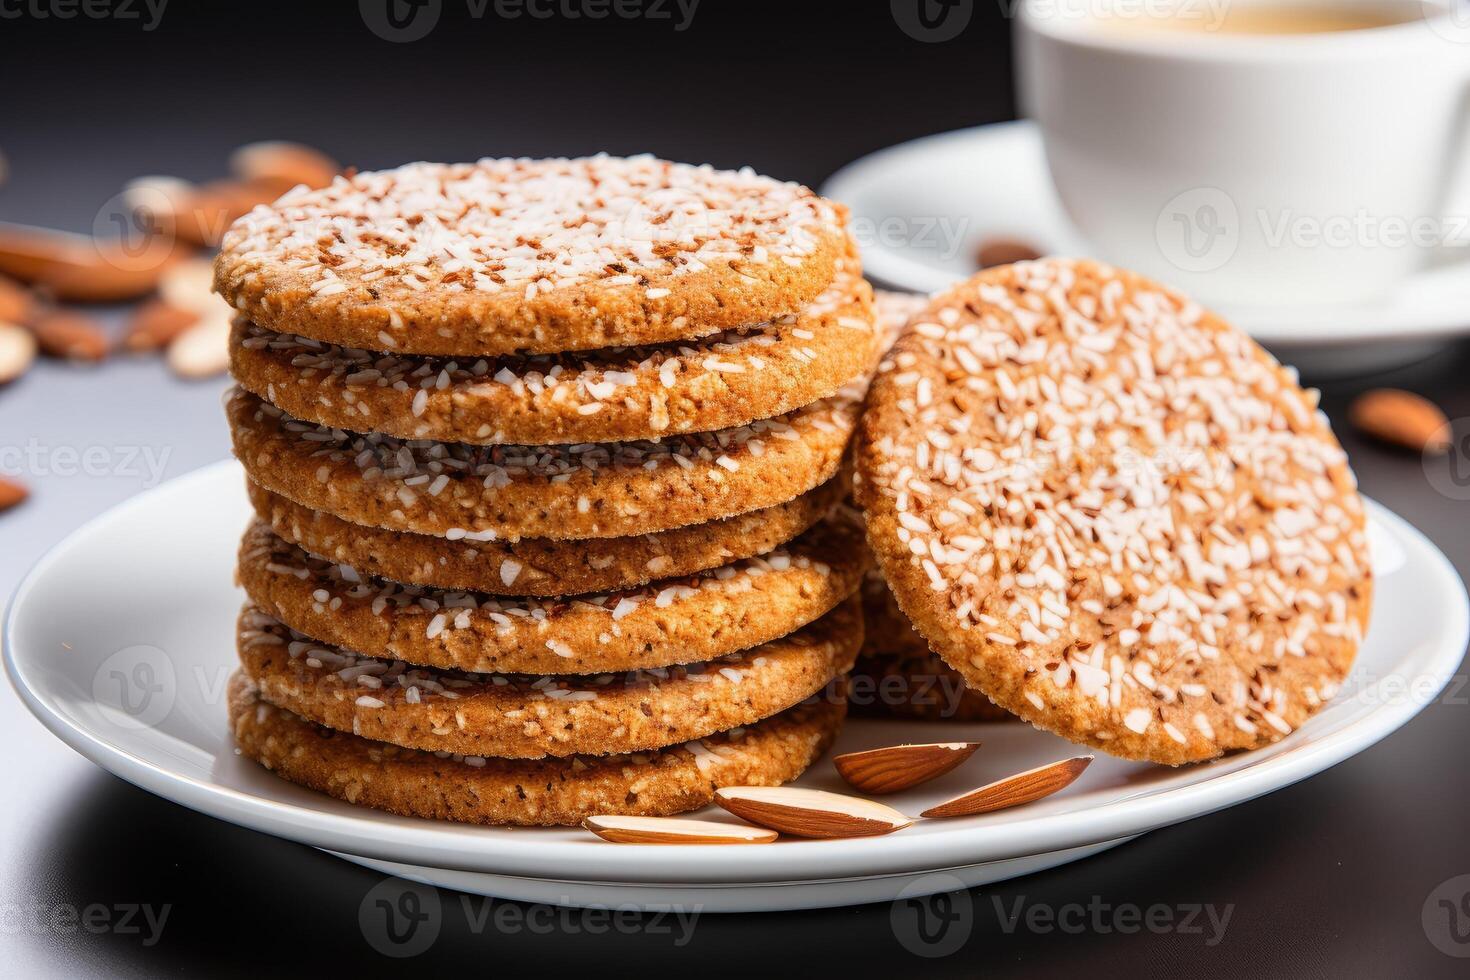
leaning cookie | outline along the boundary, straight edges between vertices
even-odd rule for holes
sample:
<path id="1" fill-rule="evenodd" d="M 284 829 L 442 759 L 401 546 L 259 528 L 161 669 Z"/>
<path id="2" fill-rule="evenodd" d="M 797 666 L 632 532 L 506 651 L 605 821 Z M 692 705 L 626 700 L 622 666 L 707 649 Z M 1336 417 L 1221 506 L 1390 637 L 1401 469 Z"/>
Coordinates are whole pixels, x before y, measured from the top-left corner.
<path id="1" fill-rule="evenodd" d="M 215 268 L 215 287 L 231 306 L 267 329 L 365 349 L 469 356 L 590 349 L 691 339 L 796 313 L 829 285 L 848 244 L 844 211 L 806 188 L 743 171 L 724 171 L 640 157 L 596 157 L 568 160 L 488 159 L 466 164 L 413 163 L 390 171 L 358 173 L 316 190 L 300 187 L 238 219 L 225 234 Z"/>
<path id="2" fill-rule="evenodd" d="M 811 528 L 846 493 L 847 479 L 841 475 L 792 500 L 734 517 L 645 535 L 572 541 L 526 538 L 513 542 L 466 535 L 451 539 L 363 526 L 305 507 L 247 480 L 247 493 L 257 514 L 285 541 L 296 544 L 309 553 L 355 569 L 361 574 L 407 584 L 516 596 L 564 596 L 623 590 L 659 579 L 691 575 L 772 550 Z"/>
<path id="3" fill-rule="evenodd" d="M 1291 732 L 1334 695 L 1352 664 L 1369 615 L 1371 583 L 1363 510 L 1347 461 L 1310 394 L 1254 342 L 1177 293 L 1128 273 L 1085 261 L 1047 260 L 991 269 L 932 301 L 890 352 L 873 387 L 858 442 L 857 498 L 865 510 L 870 543 L 904 613 L 948 663 L 999 705 L 1040 727 L 1119 756 L 1177 765 L 1268 744 Z"/>
<path id="4" fill-rule="evenodd" d="M 242 669 L 255 682 L 264 699 L 307 720 L 356 735 L 409 748 L 516 759 L 628 753 L 660 748 L 761 721 L 816 693 L 851 666 L 862 637 L 861 617 L 855 600 L 793 634 L 741 652 L 698 663 L 649 670 L 576 676 L 484 674 L 426 669 L 342 649 L 299 634 L 250 605 L 240 615 L 237 640 Z"/>
<path id="5" fill-rule="evenodd" d="M 514 540 L 525 537 L 571 539 L 619 537 L 658 532 L 766 508 L 808 492 L 836 475 L 858 414 L 866 381 L 846 385 L 839 393 L 785 415 L 718 432 L 681 435 L 655 441 L 559 446 L 476 446 L 401 440 L 376 434 L 356 435 L 299 421 L 238 387 L 225 400 L 236 454 L 253 481 L 296 502 L 359 523 L 392 530 L 444 536 L 475 534 Z"/>
<path id="6" fill-rule="evenodd" d="M 711 803 L 718 787 L 738 785 L 776 785 L 795 779 L 833 743 L 846 709 L 840 694 L 827 694 L 751 726 L 656 751 L 616 756 L 572 757 L 568 759 L 518 760 L 458 756 L 397 747 L 315 725 L 264 701 L 248 678 L 239 672 L 230 679 L 230 722 L 238 750 L 283 778 L 350 803 L 408 816 L 490 825 L 576 825 L 590 815 L 611 814 L 662 816 L 698 809 Z"/>
<path id="7" fill-rule="evenodd" d="M 578 674 L 646 669 L 707 660 L 749 648 L 792 632 L 828 613 L 856 590 L 867 560 L 859 531 L 850 523 L 824 523 L 777 550 L 694 575 L 616 592 L 550 599 L 508 598 L 406 585 L 362 576 L 353 568 L 318 559 L 278 538 L 266 524 L 256 521 L 241 540 L 237 578 L 255 604 L 303 634 L 356 651 L 439 668 L 487 672 Z"/>
<path id="8" fill-rule="evenodd" d="M 653 439 L 690 432 L 728 429 L 786 413 L 830 395 L 872 367 L 876 339 L 871 288 L 849 269 L 799 315 L 698 340 L 660 346 L 497 358 L 423 357 L 341 347 L 298 336 L 275 333 L 239 320 L 231 336 L 231 372 L 241 386 L 298 419 L 351 431 L 372 431 L 403 438 L 486 444 L 570 444 Z"/>

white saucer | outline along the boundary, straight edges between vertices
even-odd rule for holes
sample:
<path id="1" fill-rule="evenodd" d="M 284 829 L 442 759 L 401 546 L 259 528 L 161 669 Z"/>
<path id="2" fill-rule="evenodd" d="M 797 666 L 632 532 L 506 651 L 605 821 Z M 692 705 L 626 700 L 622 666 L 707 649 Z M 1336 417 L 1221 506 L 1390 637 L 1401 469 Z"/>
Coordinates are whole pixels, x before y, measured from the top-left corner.
<path id="1" fill-rule="evenodd" d="M 873 278 L 895 287 L 923 292 L 937 291 L 975 272 L 974 257 L 979 242 L 1003 235 L 1027 241 L 1046 254 L 1086 256 L 1094 252 L 1066 217 L 1049 177 L 1038 129 L 1028 120 L 970 128 L 918 139 L 873 153 L 842 168 L 823 185 L 820 193 L 850 205 L 863 249 L 864 269 Z M 1324 374 L 1377 369 L 1418 359 L 1452 339 L 1470 334 L 1470 259 L 1424 269 L 1388 300 L 1370 305 L 1281 308 L 1220 307 L 1219 312 L 1290 363 Z M 1463 250 L 1445 254 L 1456 257 L 1470 255 Z"/>
<path id="2" fill-rule="evenodd" d="M 922 822 L 891 837 L 834 841 L 784 841 L 768 846 L 649 848 L 607 844 L 578 829 L 479 828 L 396 817 L 350 806 L 285 782 L 234 753 L 225 721 L 224 684 L 234 664 L 234 619 L 242 596 L 230 585 L 238 536 L 248 514 L 239 467 L 232 462 L 206 468 L 134 498 L 81 528 L 39 562 L 20 586 L 5 616 L 6 668 L 26 704 L 50 730 L 91 760 L 132 783 L 193 809 L 267 833 L 394 866 L 459 887 L 533 897 L 568 888 L 568 903 L 591 902 L 603 886 L 711 887 L 751 886 L 729 901 L 732 908 L 779 908 L 876 900 L 909 881 L 859 887 L 850 881 L 964 868 L 962 882 L 1009 876 L 1070 859 L 1124 838 L 1238 803 L 1312 775 L 1362 750 L 1404 724 L 1441 689 L 1462 657 L 1470 627 L 1464 588 L 1445 558 L 1421 534 L 1381 507 L 1373 505 L 1377 581 L 1373 627 L 1345 692 L 1304 727 L 1273 747 L 1194 768 L 1166 769 L 1101 756 L 1071 788 L 1032 806 L 967 819 Z M 870 721 L 850 723 L 839 742 L 844 751 L 905 741 L 975 738 L 986 744 L 967 766 L 892 802 L 910 812 L 994 777 L 1077 753 L 1074 746 L 1019 724 L 933 726 Z M 830 789 L 843 789 L 829 763 L 822 761 L 800 783 Z M 814 887 L 784 897 L 771 883 L 807 883 Z"/>

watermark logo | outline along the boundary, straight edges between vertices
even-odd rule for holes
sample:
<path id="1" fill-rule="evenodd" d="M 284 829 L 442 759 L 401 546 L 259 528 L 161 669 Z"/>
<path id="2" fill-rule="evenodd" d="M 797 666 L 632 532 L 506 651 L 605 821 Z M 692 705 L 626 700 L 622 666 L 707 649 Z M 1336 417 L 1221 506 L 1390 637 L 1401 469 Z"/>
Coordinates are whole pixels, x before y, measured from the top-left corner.
<path id="1" fill-rule="evenodd" d="M 992 903 L 1001 931 L 1009 935 L 1018 931 L 1039 935 L 1058 933 L 1072 935 L 1091 934 L 1095 935 L 1151 933 L 1202 936 L 1205 947 L 1215 947 L 1223 941 L 1235 909 L 1233 904 L 1192 903 L 1139 905 L 1132 903 L 1111 903 L 1094 894 L 1087 903 L 1074 902 L 1057 905 L 1030 902 L 1022 895 L 1009 904 L 999 896 L 992 896 Z"/>
<path id="2" fill-rule="evenodd" d="M 1155 224 L 1155 238 L 1162 256 L 1182 271 L 1198 273 L 1215 271 L 1227 264 L 1234 255 L 1240 240 L 1240 222 L 1236 205 L 1230 196 L 1217 187 L 1193 188 L 1175 196 L 1161 209 Z"/>
<path id="3" fill-rule="evenodd" d="M 1446 955 L 1458 958 L 1470 958 L 1470 874 L 1463 874 L 1447 879 L 1430 892 L 1422 908 L 1421 921 L 1426 937 L 1435 948 Z"/>
<path id="4" fill-rule="evenodd" d="M 438 938 L 442 923 L 441 901 L 436 888 L 399 878 L 387 878 L 369 890 L 359 905 L 359 928 L 366 942 L 380 954 L 393 958 L 409 958 L 417 956 L 431 948 Z"/>
<path id="5" fill-rule="evenodd" d="M 436 26 L 442 13 L 443 0 L 359 0 L 359 12 L 364 23 L 373 34 L 383 40 L 394 43 L 407 43 L 420 40 L 428 35 Z"/>
<path id="6" fill-rule="evenodd" d="M 1448 451 L 1441 454 L 1424 453 L 1421 462 L 1426 479 L 1435 490 L 1448 499 L 1461 502 L 1470 501 L 1470 418 L 1458 418 L 1450 423 L 1451 438 Z"/>
<path id="7" fill-rule="evenodd" d="M 905 950 L 916 956 L 929 959 L 948 957 L 963 948 L 972 933 L 975 916 L 973 902 L 966 885 L 954 875 L 939 873 L 924 876 L 906 885 L 892 903 L 890 910 L 890 926 L 895 937 Z"/>
<path id="8" fill-rule="evenodd" d="M 970 23 L 974 12 L 974 0 L 890 0 L 890 9 L 893 20 L 909 37 L 924 43 L 939 43 L 952 40 L 960 35 Z"/>
<path id="9" fill-rule="evenodd" d="M 121 727 L 136 729 L 152 727 L 162 722 L 172 710 L 177 694 L 176 674 L 170 657 L 158 647 L 147 645 L 135 645 L 118 650 L 101 663 L 94 674 L 92 685 L 94 700 L 120 710 L 121 714 L 113 717 Z"/>
<path id="10" fill-rule="evenodd" d="M 1470 44 L 1470 4 L 1463 0 L 1421 0 L 1421 14 L 1428 28 L 1442 39 L 1455 44 Z"/>

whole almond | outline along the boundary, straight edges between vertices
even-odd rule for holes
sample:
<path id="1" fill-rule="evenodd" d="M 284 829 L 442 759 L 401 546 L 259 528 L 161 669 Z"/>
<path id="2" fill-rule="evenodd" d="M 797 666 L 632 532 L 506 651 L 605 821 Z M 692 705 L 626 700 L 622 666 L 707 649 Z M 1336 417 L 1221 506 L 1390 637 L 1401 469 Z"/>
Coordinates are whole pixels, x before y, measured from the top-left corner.
<path id="1" fill-rule="evenodd" d="M 197 312 L 178 308 L 161 299 L 146 301 L 134 311 L 128 323 L 122 342 L 123 348 L 135 352 L 149 352 L 167 347 L 175 338 L 200 321 L 201 317 Z"/>
<path id="2" fill-rule="evenodd" d="M 91 317 L 68 310 L 51 310 L 33 319 L 29 326 L 42 352 L 49 356 L 89 362 L 101 361 L 107 356 L 110 346 L 107 335 L 98 322 Z"/>
<path id="3" fill-rule="evenodd" d="M 0 512 L 7 510 L 25 501 L 30 493 L 24 485 L 0 476 Z"/>
<path id="4" fill-rule="evenodd" d="M 1018 239 L 1003 237 L 992 237 L 982 241 L 977 248 L 975 255 L 976 263 L 979 268 L 984 269 L 1040 258 L 1042 253 L 1030 244 Z"/>
<path id="5" fill-rule="evenodd" d="M 35 298 L 31 291 L 14 280 L 7 277 L 0 277 L 0 323 L 20 324 L 29 321 L 34 314 Z"/>
<path id="6" fill-rule="evenodd" d="M 923 811 L 921 816 L 928 818 L 966 816 L 1008 808 L 1032 802 L 1052 794 L 1072 783 L 1087 767 L 1094 757 L 1082 756 L 1056 762 L 995 781 Z"/>
<path id="7" fill-rule="evenodd" d="M 583 822 L 583 827 L 605 840 L 617 843 L 658 844 L 755 844 L 772 842 L 778 838 L 777 832 L 765 828 L 704 820 L 658 817 L 608 815 L 588 817 Z"/>
<path id="8" fill-rule="evenodd" d="M 1349 417 L 1352 424 L 1365 434 L 1390 444 L 1432 455 L 1439 455 L 1448 451 L 1452 444 L 1452 431 L 1446 416 L 1434 403 L 1414 393 L 1397 389 L 1381 388 L 1367 391 L 1357 397 L 1350 406 Z"/>
<path id="9" fill-rule="evenodd" d="M 905 744 L 839 755 L 833 760 L 838 772 L 846 782 L 860 790 L 877 795 L 891 793 L 906 789 L 935 778 L 954 769 L 971 756 L 980 746 L 980 742 L 953 742 L 949 743 Z"/>
<path id="10" fill-rule="evenodd" d="M 914 821 L 896 810 L 874 801 L 821 791 L 784 786 L 772 787 L 725 787 L 716 791 L 715 802 L 723 808 L 748 822 L 794 836 L 825 839 L 883 835 L 911 826 Z"/>
<path id="11" fill-rule="evenodd" d="M 26 372 L 34 361 L 38 346 L 35 338 L 28 330 L 10 323 L 0 323 L 0 384 L 5 384 L 15 380 Z"/>
<path id="12" fill-rule="evenodd" d="M 282 185 L 282 192 L 298 185 L 314 188 L 324 187 L 331 182 L 341 169 L 339 164 L 319 151 L 303 144 L 281 141 L 264 141 L 241 146 L 231 154 L 229 164 L 231 172 L 245 181 L 273 182 Z"/>
<path id="13" fill-rule="evenodd" d="M 94 240 L 90 237 L 21 225 L 0 224 L 0 273 L 45 290 L 56 299 L 71 302 L 117 302 L 141 297 L 153 291 L 164 271 L 186 254 L 187 250 L 172 240 L 157 236 L 133 249 L 125 248 L 119 243 Z"/>
<path id="14" fill-rule="evenodd" d="M 213 316 L 204 318 L 178 335 L 168 346 L 167 361 L 170 368 L 181 378 L 200 379 L 215 376 L 227 370 L 229 361 L 229 342 L 230 324 L 227 316 Z"/>

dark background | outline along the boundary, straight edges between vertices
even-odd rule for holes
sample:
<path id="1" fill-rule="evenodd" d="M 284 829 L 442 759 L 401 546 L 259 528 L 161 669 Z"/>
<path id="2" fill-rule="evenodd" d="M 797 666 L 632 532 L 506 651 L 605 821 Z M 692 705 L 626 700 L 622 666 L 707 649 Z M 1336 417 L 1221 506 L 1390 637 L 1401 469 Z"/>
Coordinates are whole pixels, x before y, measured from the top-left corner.
<path id="1" fill-rule="evenodd" d="M 1470 737 L 1470 709 L 1461 690 L 1373 749 L 1307 782 L 1231 810 L 1154 833 L 1090 860 L 971 893 L 965 946 L 948 958 L 918 959 L 894 937 L 888 904 L 839 910 L 701 919 L 688 946 L 644 928 L 593 935 L 594 921 L 574 912 L 552 918 L 548 931 L 473 934 L 455 896 L 445 892 L 444 930 L 433 949 L 410 962 L 381 958 L 358 930 L 358 905 L 380 877 L 324 855 L 202 817 L 145 794 L 77 759 L 33 725 L 8 691 L 0 699 L 0 732 L 27 759 L 0 802 L 2 920 L 16 904 L 168 903 L 173 907 L 161 942 L 145 948 L 136 935 L 34 932 L 0 920 L 0 974 L 135 975 L 387 974 L 421 970 L 584 975 L 647 973 L 747 976 L 845 973 L 896 976 L 1466 976 L 1465 965 L 1431 946 L 1419 917 L 1426 898 L 1444 880 L 1470 872 L 1469 791 L 1462 747 Z M 1008 26 L 999 2 L 967 4 L 973 19 L 955 40 L 925 44 L 900 30 L 887 2 L 701 2 L 685 31 L 668 19 L 592 20 L 467 17 L 468 4 L 446 0 L 436 29 L 416 43 L 389 43 L 372 34 L 354 2 L 169 3 L 155 30 L 121 17 L 14 18 L 18 0 L 0 0 L 0 143 L 11 172 L 0 192 L 0 218 L 83 230 L 128 178 L 161 173 L 202 180 L 220 176 L 230 149 L 256 139 L 300 139 L 364 169 L 421 159 L 648 151 L 679 160 L 741 166 L 814 184 L 860 154 L 917 136 L 1012 117 Z M 1367 491 L 1427 531 L 1465 574 L 1470 568 L 1466 506 L 1433 492 L 1416 458 L 1362 443 L 1342 421 L 1348 399 L 1368 384 L 1398 384 L 1434 396 L 1454 418 L 1470 416 L 1464 348 L 1385 377 L 1332 383 L 1325 398 Z M 994 909 L 1021 898 L 1029 904 L 1233 905 L 1225 940 L 1211 947 L 1201 934 L 1006 933 Z M 0 426 L 45 425 L 45 378 L 0 398 Z M 59 540 L 72 522 L 32 509 L 25 540 Z M 107 411 L 108 368 L 68 397 Z M 182 455 L 188 466 L 226 455 L 225 440 L 212 434 Z"/>

